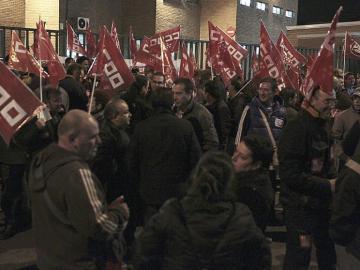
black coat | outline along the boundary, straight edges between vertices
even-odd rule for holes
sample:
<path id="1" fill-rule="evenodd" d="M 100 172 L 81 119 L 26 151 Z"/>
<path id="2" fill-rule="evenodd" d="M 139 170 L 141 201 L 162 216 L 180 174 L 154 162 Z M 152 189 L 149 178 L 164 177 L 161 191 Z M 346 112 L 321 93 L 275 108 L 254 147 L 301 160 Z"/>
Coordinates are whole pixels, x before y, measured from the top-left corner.
<path id="1" fill-rule="evenodd" d="M 138 182 L 140 187 L 140 194 L 145 203 L 151 205 L 160 205 L 168 199 L 178 195 L 181 188 L 199 159 L 201 154 L 201 150 L 193 129 L 190 123 L 183 119 L 179 119 L 170 111 L 164 109 L 156 112 L 153 116 L 141 122 L 136 126 L 134 134 L 131 139 L 129 157 L 131 171 Z"/>
<path id="2" fill-rule="evenodd" d="M 336 243 L 348 247 L 349 251 L 359 259 L 360 259 L 360 143 L 358 142 L 355 152 L 351 160 L 352 166 L 348 162 L 341 172 L 336 183 L 336 192 L 334 198 L 333 208 L 330 226 L 330 232 L 331 236 Z"/>
<path id="3" fill-rule="evenodd" d="M 243 204 L 219 201 L 212 203 L 202 201 L 202 199 L 188 195 L 180 202 L 176 199 L 169 200 L 160 210 L 158 214 L 153 216 L 138 239 L 135 260 L 135 269 L 140 270 L 164 269 L 169 270 L 215 269 L 238 270 L 249 269 L 247 270 L 271 269 L 271 253 L 264 236 L 256 225 L 248 208 Z M 198 261 L 204 261 L 206 267 Z"/>
<path id="4" fill-rule="evenodd" d="M 313 117 L 309 112 L 302 110 L 297 117 L 286 125 L 279 143 L 279 152 L 281 187 L 280 198 L 285 208 L 296 210 L 297 217 L 306 223 L 303 225 L 310 225 L 312 217 L 307 214 L 318 211 L 328 210 L 332 195 L 330 183 L 328 179 L 335 178 L 335 171 L 330 160 L 330 144 L 329 135 L 326 128 L 326 121 L 322 119 Z M 306 222 L 305 217 L 310 217 Z"/>
<path id="5" fill-rule="evenodd" d="M 213 116 L 214 121 L 214 125 L 218 136 L 219 142 L 219 146 L 220 150 L 224 150 L 226 147 L 231 127 L 231 116 L 229 108 L 227 104 L 226 104 L 222 99 L 212 104 L 207 106 L 207 108 Z"/>
<path id="6" fill-rule="evenodd" d="M 67 93 L 69 97 L 69 110 L 76 109 L 87 111 L 88 98 L 86 94 L 86 89 L 82 86 L 80 82 L 76 81 L 73 77 L 69 76 L 68 76 L 59 82 L 59 86 L 63 88 Z"/>
<path id="7" fill-rule="evenodd" d="M 235 138 L 238 128 L 242 113 L 247 103 L 244 93 L 240 93 L 235 96 L 236 97 L 229 98 L 228 103 L 227 103 L 230 110 L 231 116 L 232 124 L 230 132 L 230 136 Z"/>
<path id="8" fill-rule="evenodd" d="M 256 224 L 264 231 L 268 223 L 269 218 L 273 203 L 274 197 L 274 193 L 269 175 L 268 169 L 261 168 L 252 171 L 244 172 L 237 173 L 236 176 L 231 183 L 231 190 L 235 196 L 236 201 L 240 202 L 248 206 L 252 213 L 254 217 Z"/>
<path id="9" fill-rule="evenodd" d="M 109 121 L 105 120 L 102 124 L 100 132 L 101 144 L 99 145 L 97 153 L 92 165 L 93 171 L 106 188 L 107 198 L 108 202 L 110 202 L 121 195 L 125 195 L 125 199 L 129 194 L 129 185 L 130 185 L 127 154 L 130 139 L 124 129 L 115 126 Z"/>

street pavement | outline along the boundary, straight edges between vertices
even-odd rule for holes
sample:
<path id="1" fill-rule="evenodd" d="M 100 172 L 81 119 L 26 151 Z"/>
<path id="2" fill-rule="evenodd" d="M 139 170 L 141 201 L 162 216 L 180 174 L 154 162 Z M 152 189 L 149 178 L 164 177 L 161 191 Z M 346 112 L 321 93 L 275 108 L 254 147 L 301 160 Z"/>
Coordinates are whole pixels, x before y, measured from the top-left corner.
<path id="1" fill-rule="evenodd" d="M 36 256 L 34 247 L 33 243 L 32 232 L 33 231 L 29 230 L 28 231 L 22 232 L 9 239 L 0 241 L 0 270 L 36 270 Z M 272 253 L 273 261 L 273 270 L 280 270 L 285 252 L 285 244 L 283 243 L 285 228 L 280 226 L 278 227 L 271 227 L 267 230 L 270 231 L 269 235 L 273 240 L 271 244 Z M 317 268 L 313 257 L 309 270 L 316 270 Z"/>

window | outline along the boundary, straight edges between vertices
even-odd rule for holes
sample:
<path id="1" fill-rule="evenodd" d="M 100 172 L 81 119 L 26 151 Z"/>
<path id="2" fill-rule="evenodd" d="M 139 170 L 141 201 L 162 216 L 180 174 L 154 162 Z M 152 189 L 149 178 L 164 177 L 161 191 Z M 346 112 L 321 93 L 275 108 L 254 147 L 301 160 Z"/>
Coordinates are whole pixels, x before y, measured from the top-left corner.
<path id="1" fill-rule="evenodd" d="M 293 18 L 294 16 L 294 12 L 289 10 L 286 10 L 285 16 L 289 18 Z"/>
<path id="2" fill-rule="evenodd" d="M 256 8 L 260 10 L 265 11 L 266 7 L 266 4 L 261 2 L 257 2 L 256 4 Z"/>
<path id="3" fill-rule="evenodd" d="M 251 4 L 251 0 L 240 0 L 240 4 L 246 6 L 250 6 Z"/>
<path id="4" fill-rule="evenodd" d="M 273 6 L 273 12 L 272 10 L 273 14 L 277 14 L 280 15 L 281 13 L 281 8 L 276 6 Z"/>

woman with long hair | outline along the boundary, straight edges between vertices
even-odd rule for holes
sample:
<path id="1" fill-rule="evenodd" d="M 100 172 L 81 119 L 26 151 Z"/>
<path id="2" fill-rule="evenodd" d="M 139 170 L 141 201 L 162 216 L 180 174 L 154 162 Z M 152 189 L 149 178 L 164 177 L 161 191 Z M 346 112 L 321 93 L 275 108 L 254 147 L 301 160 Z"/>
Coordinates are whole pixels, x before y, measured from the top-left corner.
<path id="1" fill-rule="evenodd" d="M 200 160 L 193 172 L 187 194 L 181 199 L 172 199 L 166 202 L 158 213 L 154 215 L 146 225 L 143 232 L 137 240 L 136 253 L 134 260 L 135 269 L 164 269 L 168 270 L 215 269 L 237 270 L 246 269 L 271 269 L 271 257 L 270 250 L 261 231 L 256 225 L 250 211 L 245 205 L 232 202 L 228 193 L 228 184 L 234 175 L 234 170 L 229 156 L 222 152 L 208 152 Z"/>

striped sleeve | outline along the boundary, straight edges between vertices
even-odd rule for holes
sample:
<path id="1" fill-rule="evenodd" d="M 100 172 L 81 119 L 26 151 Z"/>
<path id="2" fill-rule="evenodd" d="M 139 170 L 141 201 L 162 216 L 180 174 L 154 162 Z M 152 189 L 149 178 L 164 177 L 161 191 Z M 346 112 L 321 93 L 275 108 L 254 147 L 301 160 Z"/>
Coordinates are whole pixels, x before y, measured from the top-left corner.
<path id="1" fill-rule="evenodd" d="M 114 234 L 118 229 L 118 225 L 111 220 L 108 215 L 104 210 L 104 206 L 101 201 L 97 193 L 97 189 L 96 189 L 94 180 L 93 180 L 91 171 L 87 169 L 79 169 L 80 174 L 82 182 L 84 185 L 86 193 L 95 216 L 96 223 L 105 231 L 110 234 Z"/>

